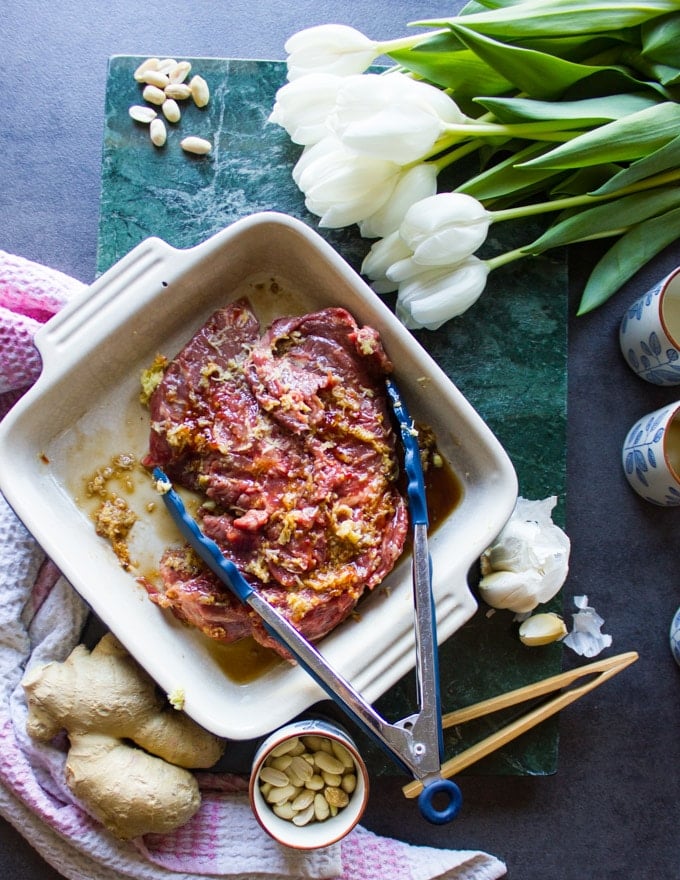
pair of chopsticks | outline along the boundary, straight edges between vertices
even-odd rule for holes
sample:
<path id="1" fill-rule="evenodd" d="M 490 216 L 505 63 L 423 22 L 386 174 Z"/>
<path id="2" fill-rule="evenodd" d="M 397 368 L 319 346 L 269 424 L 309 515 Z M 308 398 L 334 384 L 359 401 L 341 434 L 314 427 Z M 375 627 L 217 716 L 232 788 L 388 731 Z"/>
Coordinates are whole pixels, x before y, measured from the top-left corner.
<path id="1" fill-rule="evenodd" d="M 569 686 L 581 678 L 592 675 L 596 677 L 558 695 L 546 703 L 540 705 L 500 730 L 461 752 L 442 764 L 441 775 L 445 778 L 451 777 L 519 736 L 602 684 L 638 659 L 637 652 L 627 652 L 562 673 L 446 714 L 442 719 L 443 728 L 451 727 L 553 692 Z M 405 797 L 410 798 L 416 797 L 423 788 L 420 782 L 414 781 L 404 786 L 402 790 Z"/>

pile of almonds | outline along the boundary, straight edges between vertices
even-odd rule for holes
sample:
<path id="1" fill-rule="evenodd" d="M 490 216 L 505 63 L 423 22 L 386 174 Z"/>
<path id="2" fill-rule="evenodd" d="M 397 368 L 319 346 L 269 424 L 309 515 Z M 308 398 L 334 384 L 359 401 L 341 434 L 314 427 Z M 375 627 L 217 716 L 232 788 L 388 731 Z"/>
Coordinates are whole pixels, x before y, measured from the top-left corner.
<path id="1" fill-rule="evenodd" d="M 316 821 L 321 822 L 335 815 L 348 804 L 357 784 L 355 763 L 349 750 L 341 743 L 333 739 L 317 735 L 306 735 L 287 739 L 271 750 L 259 772 L 259 783 L 261 794 L 276 815 L 299 826 L 303 826 Z"/>
<path id="2" fill-rule="evenodd" d="M 172 59 L 148 58 L 140 64 L 133 74 L 135 81 L 143 85 L 142 97 L 148 104 L 135 104 L 129 108 L 129 116 L 138 123 L 148 124 L 151 142 L 159 148 L 165 145 L 167 138 L 167 130 L 164 122 L 155 108 L 159 108 L 166 120 L 174 124 L 181 120 L 181 110 L 178 101 L 192 99 L 196 107 L 203 108 L 208 104 L 210 96 L 208 84 L 202 76 L 195 75 L 186 83 L 187 78 L 191 70 L 191 62 Z M 181 148 L 187 152 L 203 156 L 212 150 L 211 142 L 203 138 L 194 135 L 183 138 L 180 142 Z"/>

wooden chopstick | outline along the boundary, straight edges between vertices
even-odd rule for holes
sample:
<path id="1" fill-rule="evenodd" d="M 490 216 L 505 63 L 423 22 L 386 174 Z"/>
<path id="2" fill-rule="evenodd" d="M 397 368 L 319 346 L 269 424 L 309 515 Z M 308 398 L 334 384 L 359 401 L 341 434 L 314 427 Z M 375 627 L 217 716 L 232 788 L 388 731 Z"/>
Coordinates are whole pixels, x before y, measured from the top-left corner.
<path id="1" fill-rule="evenodd" d="M 441 777 L 449 778 L 491 753 L 553 715 L 588 692 L 596 688 L 638 659 L 637 652 L 628 652 L 562 673 L 459 710 L 448 713 L 442 719 L 443 726 L 447 727 L 480 717 L 527 700 L 545 695 L 568 685 L 585 676 L 597 674 L 595 678 L 559 695 L 455 756 L 441 765 Z M 404 786 L 402 790 L 406 798 L 416 797 L 423 789 L 422 782 L 415 780 Z"/>

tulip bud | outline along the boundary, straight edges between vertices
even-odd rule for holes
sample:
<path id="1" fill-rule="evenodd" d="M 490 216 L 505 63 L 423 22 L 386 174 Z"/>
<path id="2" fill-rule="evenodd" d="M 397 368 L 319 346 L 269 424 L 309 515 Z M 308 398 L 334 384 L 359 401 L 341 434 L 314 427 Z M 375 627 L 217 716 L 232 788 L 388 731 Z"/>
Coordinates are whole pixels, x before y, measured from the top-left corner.
<path id="1" fill-rule="evenodd" d="M 400 237 L 397 230 L 389 235 L 375 242 L 364 259 L 361 268 L 361 272 L 373 281 L 373 289 L 379 293 L 387 293 L 397 289 L 397 284 L 389 281 L 386 273 L 390 266 L 395 262 L 402 259 L 411 252 Z"/>
<path id="2" fill-rule="evenodd" d="M 383 206 L 360 223 L 360 231 L 362 236 L 368 238 L 384 237 L 397 230 L 406 212 L 412 205 L 436 192 L 437 168 L 433 165 L 424 163 L 415 166 L 402 173 L 390 197 Z M 411 254 L 410 248 L 406 247 L 403 251 L 404 257 Z"/>
<path id="3" fill-rule="evenodd" d="M 462 193 L 450 192 L 430 196 L 414 204 L 408 209 L 400 226 L 400 235 L 413 252 L 413 262 L 425 266 L 441 266 L 454 264 L 475 252 L 485 241 L 492 216 L 477 199 Z"/>
<path id="4" fill-rule="evenodd" d="M 336 24 L 328 24 L 308 28 L 295 33 L 284 45 L 287 53 L 288 81 L 314 73 L 323 72 L 345 77 L 354 74 L 359 74 L 366 70 L 380 53 L 379 45 L 352 27 Z"/>
<path id="5" fill-rule="evenodd" d="M 331 129 L 347 146 L 359 152 L 385 159 L 404 165 L 420 160 L 429 154 L 448 123 L 461 123 L 465 118 L 455 103 L 445 92 L 436 87 L 399 73 L 391 73 L 386 75 L 368 74 L 346 78 L 338 90 L 336 106 L 328 121 Z"/>
<path id="6" fill-rule="evenodd" d="M 468 257 L 454 266 L 425 269 L 419 274 L 399 284 L 396 312 L 399 318 L 409 328 L 422 328 L 434 330 L 450 319 L 461 314 L 474 304 L 484 290 L 489 269 L 486 263 L 473 256 Z M 389 279 L 391 273 L 391 269 L 387 274 Z"/>

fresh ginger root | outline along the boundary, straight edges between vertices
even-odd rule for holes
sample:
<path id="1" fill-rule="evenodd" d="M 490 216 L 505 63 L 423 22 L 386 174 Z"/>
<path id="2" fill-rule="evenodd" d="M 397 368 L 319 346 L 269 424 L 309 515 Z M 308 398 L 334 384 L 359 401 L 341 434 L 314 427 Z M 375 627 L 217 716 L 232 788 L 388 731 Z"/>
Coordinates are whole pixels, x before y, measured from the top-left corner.
<path id="1" fill-rule="evenodd" d="M 110 632 L 90 651 L 83 645 L 77 646 L 63 663 L 52 662 L 30 669 L 22 679 L 28 705 L 27 732 L 39 741 L 48 741 L 64 728 L 68 733 L 70 745 L 66 766 L 66 783 L 93 816 L 117 837 L 127 839 L 151 832 L 168 832 L 186 823 L 200 807 L 200 794 L 196 780 L 188 768 L 208 768 L 224 754 L 224 741 L 205 730 L 186 715 L 171 708 L 157 691 L 155 684 Z"/>

